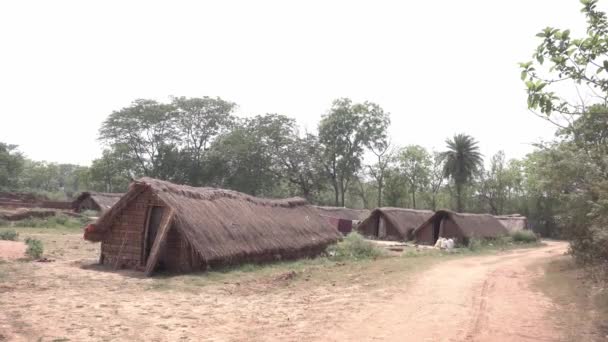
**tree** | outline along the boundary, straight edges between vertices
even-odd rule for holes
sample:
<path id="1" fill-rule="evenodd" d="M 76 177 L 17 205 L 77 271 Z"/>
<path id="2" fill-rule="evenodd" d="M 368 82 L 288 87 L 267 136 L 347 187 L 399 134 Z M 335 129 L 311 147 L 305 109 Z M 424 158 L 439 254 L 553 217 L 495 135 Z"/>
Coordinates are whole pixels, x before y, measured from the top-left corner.
<path id="1" fill-rule="evenodd" d="M 564 83 L 569 83 L 576 88 L 580 99 L 582 98 L 581 90 L 592 96 L 595 102 L 604 105 L 608 104 L 608 38 L 608 21 L 605 13 L 597 10 L 598 0 L 582 0 L 583 7 L 582 12 L 586 16 L 588 25 L 585 37 L 573 38 L 569 30 L 564 30 L 548 27 L 536 35 L 543 40 L 533 55 L 534 60 L 524 63 L 520 63 L 522 80 L 526 83 L 528 98 L 528 105 L 531 110 L 541 112 L 536 114 L 554 123 L 563 128 L 566 128 L 552 117 L 556 114 L 571 125 L 575 117 L 586 112 L 587 107 L 584 101 L 577 103 L 566 100 L 566 96 L 561 96 L 556 93 L 558 82 L 560 90 L 566 88 Z"/>
<path id="2" fill-rule="evenodd" d="M 145 176 L 160 177 L 160 165 L 164 157 L 163 153 L 172 151 L 165 146 L 175 144 L 178 140 L 178 135 L 176 129 L 176 109 L 171 105 L 158 103 L 156 100 L 135 100 L 131 106 L 113 112 L 103 123 L 99 132 L 100 140 L 112 146 L 119 144 L 127 148 L 128 152 L 137 163 L 139 168 Z"/>
<path id="3" fill-rule="evenodd" d="M 475 139 L 468 135 L 464 134 L 459 134 L 450 139 L 446 139 L 447 150 L 441 154 L 445 161 L 444 168 L 444 176 L 452 180 L 456 188 L 457 206 L 457 211 L 463 212 L 463 200 L 462 196 L 463 188 L 472 178 L 474 174 L 482 164 L 483 160 Z"/>
<path id="4" fill-rule="evenodd" d="M 547 27 L 537 35 L 541 40 L 533 55 L 533 60 L 521 64 L 521 76 L 527 87 L 528 107 L 537 115 L 560 127 L 557 141 L 540 146 L 541 150 L 534 157 L 534 164 L 528 177 L 537 181 L 532 184 L 538 188 L 539 198 L 552 205 L 550 213 L 565 236 L 570 239 L 572 253 L 580 262 L 608 262 L 608 235 L 605 228 L 608 221 L 608 186 L 607 182 L 608 158 L 606 143 L 608 132 L 606 121 L 608 106 L 608 16 L 597 9 L 598 0 L 582 0 L 582 12 L 587 20 L 586 34 L 578 38 L 572 37 L 570 31 Z M 578 101 L 568 100 L 574 97 L 562 92 L 573 84 L 578 96 Z"/>
<path id="5" fill-rule="evenodd" d="M 212 174 L 210 178 L 214 184 L 254 195 L 272 195 L 283 178 L 283 166 L 281 161 L 282 155 L 290 145 L 290 140 L 294 130 L 294 120 L 282 115 L 273 114 L 257 115 L 253 118 L 244 119 L 237 123 L 232 131 L 219 137 L 210 147 L 210 158 L 208 162 L 208 168 Z"/>
<path id="6" fill-rule="evenodd" d="M 376 147 L 380 141 L 386 141 L 387 130 L 390 123 L 389 115 L 379 105 L 369 102 L 353 104 L 350 99 L 344 98 L 335 100 L 329 112 L 323 116 L 319 124 L 319 140 L 321 149 L 322 161 L 326 174 L 334 190 L 335 206 L 344 206 L 344 196 L 354 175 L 360 170 L 362 156 L 366 148 Z"/>
<path id="7" fill-rule="evenodd" d="M 201 98 L 196 98 L 176 97 L 172 99 L 172 104 L 175 109 L 175 116 L 176 128 L 180 136 L 180 141 L 184 148 L 183 153 L 187 155 L 188 166 L 184 165 L 187 169 L 187 182 L 192 185 L 198 186 L 202 185 L 203 180 L 202 167 L 202 161 L 204 157 L 204 153 L 208 148 L 209 144 L 218 136 L 228 131 L 235 121 L 232 113 L 236 105 L 234 103 L 223 100 L 219 97 L 213 98 L 205 96 Z"/>
<path id="8" fill-rule="evenodd" d="M 437 210 L 437 198 L 440 190 L 443 184 L 444 178 L 444 161 L 441 154 L 433 151 L 432 156 L 432 160 L 431 167 L 429 171 L 429 191 L 431 208 L 433 211 Z"/>
<path id="9" fill-rule="evenodd" d="M 17 188 L 24 164 L 24 157 L 17 149 L 17 145 L 13 145 L 0 142 L 0 189 L 13 190 Z"/>
<path id="10" fill-rule="evenodd" d="M 480 187 L 480 196 L 485 203 L 489 206 L 490 212 L 494 215 L 503 214 L 503 210 L 505 205 L 507 193 L 507 188 L 509 187 L 506 170 L 506 163 L 504 151 L 499 151 L 490 159 L 490 169 L 481 174 L 482 177 Z"/>
<path id="11" fill-rule="evenodd" d="M 432 162 L 429 153 L 423 147 L 416 145 L 411 145 L 402 149 L 397 156 L 401 172 L 408 185 L 409 190 L 412 197 L 412 206 L 415 210 L 417 206 L 416 199 L 416 193 L 421 190 L 423 190 L 428 186 L 430 169 Z"/>
<path id="12" fill-rule="evenodd" d="M 314 196 L 324 188 L 324 184 L 322 174 L 322 169 L 318 153 L 319 149 L 319 145 L 317 137 L 307 133 L 301 138 L 297 132 L 293 132 L 286 137 L 288 139 L 285 145 L 277 151 L 277 157 L 280 169 L 278 171 L 287 181 L 298 189 L 299 194 L 309 201 L 313 200 Z"/>
<path id="13" fill-rule="evenodd" d="M 133 160 L 128 147 L 124 145 L 114 145 L 112 149 L 107 149 L 102 152 L 101 158 L 94 160 L 89 170 L 90 176 L 90 183 L 91 190 L 106 192 L 125 192 L 131 179 L 132 174 L 140 173 L 137 167 L 137 161 Z"/>
<path id="14" fill-rule="evenodd" d="M 373 165 L 368 165 L 369 173 L 376 182 L 377 194 L 377 208 L 382 207 L 383 191 L 386 172 L 391 163 L 394 159 L 394 153 L 391 149 L 391 144 L 387 141 L 379 141 L 371 148 L 371 152 L 376 156 L 376 161 Z M 363 186 L 360 181 L 360 192 L 364 194 Z M 363 204 L 367 207 L 367 203 Z"/>

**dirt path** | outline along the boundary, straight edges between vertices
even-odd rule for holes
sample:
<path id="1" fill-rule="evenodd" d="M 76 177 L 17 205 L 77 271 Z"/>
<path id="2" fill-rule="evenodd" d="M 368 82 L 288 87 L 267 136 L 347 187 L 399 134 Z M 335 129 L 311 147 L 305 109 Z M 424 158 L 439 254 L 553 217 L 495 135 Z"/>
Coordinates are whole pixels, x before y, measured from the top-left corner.
<path id="1" fill-rule="evenodd" d="M 560 242 L 549 242 L 547 247 L 527 250 L 518 250 L 506 255 L 482 256 L 453 260 L 439 264 L 424 273 L 389 304 L 373 308 L 355 317 L 348 323 L 332 333 L 328 340 L 337 341 L 355 340 L 364 341 L 560 341 L 559 331 L 548 316 L 552 306 L 552 302 L 541 293 L 533 290 L 531 284 L 535 278 L 541 275 L 537 267 L 530 266 L 545 263 L 567 251 L 567 244 Z"/>
<path id="2" fill-rule="evenodd" d="M 26 246 L 23 242 L 15 241 L 10 241 L 0 240 L 0 260 L 5 259 L 17 259 L 25 257 Z"/>
<path id="3" fill-rule="evenodd" d="M 396 257 L 361 263 L 333 264 L 299 271 L 297 278 L 284 277 L 294 271 L 286 269 L 266 273 L 226 274 L 221 281 L 207 279 L 206 275 L 186 275 L 164 278 L 143 278 L 138 273 L 105 271 L 91 266 L 97 259 L 99 246 L 83 242 L 80 235 L 63 234 L 47 235 L 36 235 L 43 240 L 53 263 L 27 263 L 16 261 L 0 262 L 0 341 L 254 341 L 559 341 L 558 331 L 547 317 L 553 303 L 529 286 L 542 272 L 539 266 L 561 255 L 567 248 L 567 244 L 551 242 L 545 247 L 507 252 L 496 255 L 460 257 L 444 261 Z"/>

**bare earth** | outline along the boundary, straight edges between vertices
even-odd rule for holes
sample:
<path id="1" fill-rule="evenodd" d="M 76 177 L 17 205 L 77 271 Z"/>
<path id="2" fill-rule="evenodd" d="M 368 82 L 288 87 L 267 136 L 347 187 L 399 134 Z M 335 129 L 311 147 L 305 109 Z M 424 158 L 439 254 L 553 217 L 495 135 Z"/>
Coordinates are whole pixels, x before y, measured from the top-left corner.
<path id="1" fill-rule="evenodd" d="M 549 314 L 555 307 L 550 300 L 531 286 L 532 282 L 543 274 L 538 266 L 562 255 L 567 249 L 566 243 L 550 242 L 545 247 L 519 250 L 495 255 L 460 257 L 421 265 L 419 269 L 402 269 L 409 262 L 417 262 L 416 258 L 391 258 L 357 266 L 341 265 L 314 267 L 293 277 L 290 272 L 255 274 L 241 277 L 228 273 L 223 281 L 211 281 L 200 275 L 145 279 L 136 273 L 101 270 L 93 266 L 99 246 L 82 242 L 80 235 L 68 235 L 46 237 L 53 263 L 26 263 L 14 261 L 0 265 L 0 341 L 107 341 L 111 340 L 150 341 L 560 341 L 560 331 Z"/>
<path id="2" fill-rule="evenodd" d="M 0 240 L 0 260 L 5 259 L 17 259 L 25 257 L 26 246 L 23 242 L 15 241 L 10 241 Z"/>

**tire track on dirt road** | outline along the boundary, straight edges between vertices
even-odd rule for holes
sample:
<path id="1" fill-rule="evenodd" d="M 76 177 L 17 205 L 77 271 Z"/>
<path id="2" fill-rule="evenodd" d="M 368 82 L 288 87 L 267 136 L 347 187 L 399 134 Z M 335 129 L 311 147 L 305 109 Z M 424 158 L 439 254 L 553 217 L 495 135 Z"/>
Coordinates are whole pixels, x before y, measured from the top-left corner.
<path id="1" fill-rule="evenodd" d="M 548 316 L 553 306 L 551 300 L 531 287 L 531 283 L 543 274 L 531 265 L 546 263 L 567 251 L 567 244 L 562 242 L 548 242 L 545 247 L 517 250 L 497 255 L 460 258 L 437 264 L 424 272 L 412 282 L 404 286 L 391 302 L 371 307 L 367 310 L 357 314 L 345 325 L 330 333 L 327 340 L 336 341 L 533 341 L 560 341 L 559 331 Z"/>

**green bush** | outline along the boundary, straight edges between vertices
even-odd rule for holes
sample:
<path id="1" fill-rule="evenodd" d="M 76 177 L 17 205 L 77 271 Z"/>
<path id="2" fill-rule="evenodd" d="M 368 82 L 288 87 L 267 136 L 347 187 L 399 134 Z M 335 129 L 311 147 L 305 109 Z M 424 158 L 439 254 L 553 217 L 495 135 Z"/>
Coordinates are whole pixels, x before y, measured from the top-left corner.
<path id="1" fill-rule="evenodd" d="M 26 254 L 30 257 L 34 259 L 37 259 L 41 257 L 43 253 L 43 246 L 42 241 L 38 240 L 39 239 L 26 238 L 25 242 L 27 245 Z"/>
<path id="2" fill-rule="evenodd" d="M 330 257 L 338 259 L 352 259 L 356 260 L 365 259 L 371 259 L 379 257 L 385 254 L 384 250 L 378 247 L 373 243 L 363 238 L 360 234 L 353 232 L 348 235 L 341 241 L 336 244 L 329 247 L 328 250 Z"/>
<path id="3" fill-rule="evenodd" d="M 9 227 L 11 226 L 11 222 L 7 220 L 0 218 L 0 227 Z"/>
<path id="4" fill-rule="evenodd" d="M 539 241 L 538 240 L 538 236 L 533 232 L 529 230 L 519 230 L 521 231 L 517 231 L 510 233 L 510 237 L 511 237 L 513 242 L 531 243 Z"/>
<path id="5" fill-rule="evenodd" d="M 17 240 L 19 234 L 14 230 L 6 230 L 8 231 L 4 231 L 0 232 L 0 240 L 4 240 L 15 241 Z"/>
<path id="6" fill-rule="evenodd" d="M 485 241 L 482 240 L 477 238 L 472 238 L 470 239 L 469 240 L 467 246 L 471 251 L 475 251 L 479 250 L 484 246 L 485 242 Z"/>

